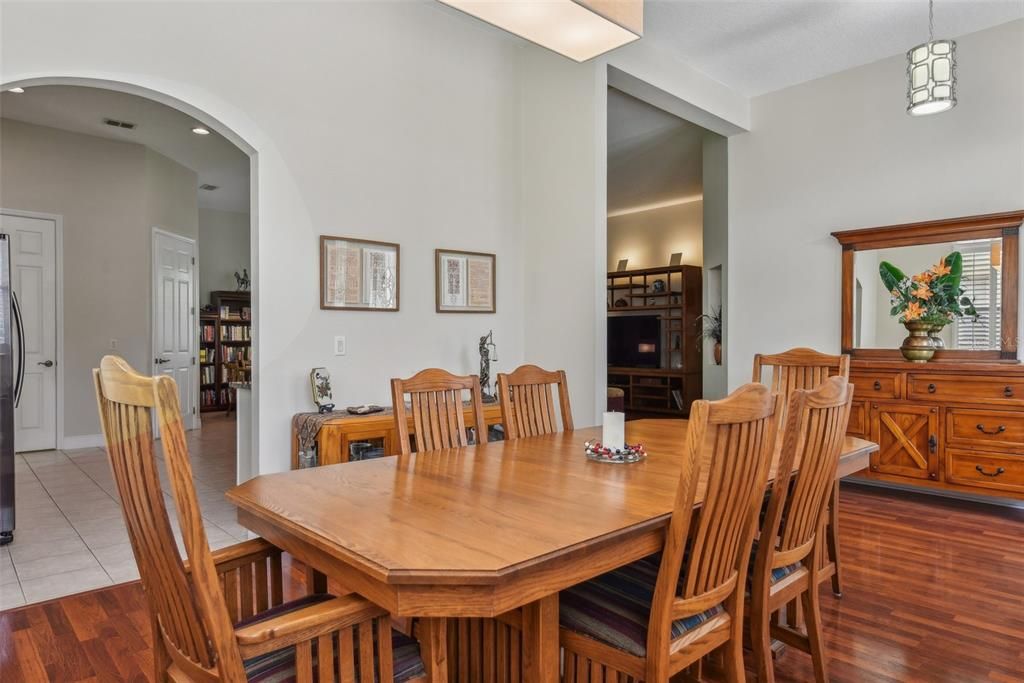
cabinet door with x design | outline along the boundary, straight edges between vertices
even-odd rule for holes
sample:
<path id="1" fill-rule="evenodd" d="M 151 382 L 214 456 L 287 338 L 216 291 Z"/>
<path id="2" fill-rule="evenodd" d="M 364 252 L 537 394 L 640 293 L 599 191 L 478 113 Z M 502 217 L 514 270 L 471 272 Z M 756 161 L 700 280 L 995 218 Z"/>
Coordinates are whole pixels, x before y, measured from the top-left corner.
<path id="1" fill-rule="evenodd" d="M 937 407 L 924 405 L 872 403 L 870 421 L 872 434 L 871 439 L 879 444 L 879 451 L 871 456 L 871 471 L 883 474 L 889 474 L 922 479 L 937 479 L 939 458 L 939 415 Z"/>

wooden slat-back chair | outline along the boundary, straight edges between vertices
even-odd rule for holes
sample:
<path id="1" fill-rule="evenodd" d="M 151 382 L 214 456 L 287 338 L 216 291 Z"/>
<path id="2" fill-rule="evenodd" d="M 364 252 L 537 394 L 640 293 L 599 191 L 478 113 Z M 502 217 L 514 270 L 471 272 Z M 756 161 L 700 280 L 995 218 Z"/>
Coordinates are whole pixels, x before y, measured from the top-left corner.
<path id="1" fill-rule="evenodd" d="M 375 636 L 391 633 L 388 613 L 355 594 L 337 598 L 322 593 L 284 604 L 281 550 L 259 538 L 211 553 L 195 493 L 175 381 L 167 376 L 152 378 L 137 374 L 122 358 L 107 356 L 93 372 L 101 423 L 129 537 L 150 608 L 154 650 L 155 680 L 235 682 L 265 678 L 294 666 L 297 681 L 313 681 L 314 671 L 323 672 L 322 679 L 334 681 L 333 673 L 352 681 L 358 670 L 362 683 L 393 679 L 392 638 Z M 151 418 L 155 410 L 159 424 L 163 453 L 187 560 L 180 556 L 160 487 Z M 379 643 L 379 660 L 375 666 L 373 647 L 354 648 L 354 643 Z M 273 608 L 264 619 L 260 613 Z"/>
<path id="2" fill-rule="evenodd" d="M 486 442 L 487 438 L 479 379 L 476 375 L 458 376 L 441 369 L 425 369 L 407 379 L 392 379 L 393 411 L 401 454 L 408 455 L 411 451 L 408 423 L 411 412 L 417 453 L 465 446 L 469 445 L 464 413 L 463 392 L 468 392 L 472 408 L 473 424 L 467 426 L 474 428 L 477 442 Z M 405 394 L 410 394 L 410 405 L 406 407 Z"/>
<path id="3" fill-rule="evenodd" d="M 660 560 L 651 557 L 593 580 L 613 587 L 617 580 L 630 587 L 620 594 L 636 594 L 641 564 L 657 562 L 657 573 L 642 656 L 587 634 L 569 615 L 575 595 L 587 596 L 591 581 L 563 592 L 560 637 L 565 653 L 566 672 L 597 672 L 599 677 L 584 673 L 582 681 L 621 681 L 625 679 L 661 683 L 720 647 L 723 651 L 727 681 L 744 681 L 742 646 L 744 596 L 752 542 L 775 448 L 777 421 L 782 409 L 781 398 L 761 384 L 748 384 L 721 401 L 695 401 L 692 407 L 676 499 Z M 697 620 L 674 638 L 672 629 L 684 620 Z M 699 488 L 706 492 L 699 515 L 693 509 Z M 567 674 L 566 681 L 579 681 L 578 673 Z M 616 606 L 608 614 L 621 615 Z M 608 596 L 620 593 L 613 588 Z"/>
<path id="4" fill-rule="evenodd" d="M 498 373 L 497 383 L 506 440 L 558 432 L 558 425 L 551 385 L 557 385 L 559 412 L 561 416 L 562 431 L 573 431 L 573 423 L 565 371 L 546 371 L 535 365 L 524 365 L 509 373 Z"/>
<path id="5" fill-rule="evenodd" d="M 789 398 L 777 476 L 774 480 L 769 504 L 762 526 L 754 563 L 751 595 L 750 634 L 759 683 L 771 683 L 774 679 L 771 646 L 772 637 L 811 654 L 817 683 L 828 681 L 817 585 L 828 504 L 848 423 L 853 388 L 844 377 L 833 377 L 814 390 L 795 389 Z M 781 624 L 769 624 L 773 613 L 797 598 L 801 600 L 806 623 L 807 635 Z M 799 471 L 789 477 L 795 465 Z"/>
<path id="6" fill-rule="evenodd" d="M 756 354 L 754 358 L 753 381 L 762 383 L 765 369 L 771 369 L 771 379 L 767 383 L 772 389 L 783 395 L 786 401 L 795 390 L 806 389 L 815 389 L 832 376 L 840 376 L 848 379 L 850 371 L 850 355 L 827 355 L 808 348 L 795 348 L 782 353 L 771 355 Z M 838 509 L 839 503 L 839 483 L 836 479 L 831 493 L 828 522 L 826 531 L 828 568 L 819 576 L 822 581 L 831 579 L 833 593 L 838 597 L 842 596 Z"/>

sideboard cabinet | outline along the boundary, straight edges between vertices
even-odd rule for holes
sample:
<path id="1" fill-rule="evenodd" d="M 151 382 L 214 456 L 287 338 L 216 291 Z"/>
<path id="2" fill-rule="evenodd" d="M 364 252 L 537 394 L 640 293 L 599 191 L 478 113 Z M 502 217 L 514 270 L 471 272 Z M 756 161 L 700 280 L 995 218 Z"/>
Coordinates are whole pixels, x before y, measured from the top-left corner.
<path id="1" fill-rule="evenodd" d="M 864 477 L 891 482 L 912 483 L 928 487 L 1024 499 L 1024 366 L 1015 362 L 937 362 L 918 364 L 899 361 L 851 361 L 851 382 L 856 386 L 848 433 L 880 444 Z"/>

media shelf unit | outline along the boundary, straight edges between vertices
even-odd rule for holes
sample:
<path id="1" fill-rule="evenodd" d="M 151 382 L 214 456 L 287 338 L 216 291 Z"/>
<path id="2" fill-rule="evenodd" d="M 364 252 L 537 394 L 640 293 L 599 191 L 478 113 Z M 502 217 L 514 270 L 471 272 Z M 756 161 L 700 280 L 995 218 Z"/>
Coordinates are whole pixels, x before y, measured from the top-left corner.
<path id="1" fill-rule="evenodd" d="M 607 273 L 607 310 L 609 316 L 657 315 L 660 322 L 661 346 L 660 368 L 608 367 L 608 386 L 623 389 L 627 418 L 650 416 L 688 418 L 691 403 L 702 397 L 702 349 L 699 317 L 702 312 L 702 270 L 699 266 L 682 265 L 611 272 Z"/>
<path id="2" fill-rule="evenodd" d="M 200 318 L 200 334 L 198 363 L 199 367 L 199 404 L 201 412 L 227 411 L 234 402 L 234 392 L 228 385 L 226 363 L 242 360 L 251 362 L 251 320 L 241 318 L 244 309 L 250 309 L 250 292 L 234 292 L 216 291 L 211 293 L 211 301 L 217 313 L 201 313 Z M 219 310 L 226 305 L 228 317 L 221 317 Z"/>

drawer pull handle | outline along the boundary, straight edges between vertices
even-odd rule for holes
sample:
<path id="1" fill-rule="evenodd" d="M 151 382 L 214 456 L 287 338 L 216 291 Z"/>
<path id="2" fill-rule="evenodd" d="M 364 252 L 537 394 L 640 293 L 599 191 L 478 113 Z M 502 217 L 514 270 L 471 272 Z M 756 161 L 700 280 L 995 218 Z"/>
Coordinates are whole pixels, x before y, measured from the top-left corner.
<path id="1" fill-rule="evenodd" d="M 986 472 L 981 465 L 976 465 L 976 471 L 985 476 L 992 477 L 997 477 L 1005 472 L 1005 469 L 1002 467 L 997 467 L 995 472 Z"/>
<path id="2" fill-rule="evenodd" d="M 993 435 L 1001 433 L 1006 430 L 1006 425 L 1000 425 L 994 430 L 986 430 L 983 424 L 977 424 L 976 427 L 978 430 L 984 434 Z"/>
<path id="3" fill-rule="evenodd" d="M 877 380 L 876 379 L 873 386 L 875 391 L 880 391 L 882 387 L 881 382 Z"/>
<path id="4" fill-rule="evenodd" d="M 938 445 L 936 436 L 933 434 L 929 436 L 928 443 L 929 449 L 931 453 L 936 453 L 937 449 L 937 445 Z"/>
<path id="5" fill-rule="evenodd" d="M 927 388 L 928 392 L 933 394 L 935 393 L 937 389 L 935 384 L 934 383 L 930 383 Z"/>
<path id="6" fill-rule="evenodd" d="M 1008 397 L 1013 397 L 1014 393 L 1013 388 L 1010 386 L 1006 386 L 1004 389 L 1004 396 L 1010 398 Z"/>

